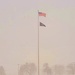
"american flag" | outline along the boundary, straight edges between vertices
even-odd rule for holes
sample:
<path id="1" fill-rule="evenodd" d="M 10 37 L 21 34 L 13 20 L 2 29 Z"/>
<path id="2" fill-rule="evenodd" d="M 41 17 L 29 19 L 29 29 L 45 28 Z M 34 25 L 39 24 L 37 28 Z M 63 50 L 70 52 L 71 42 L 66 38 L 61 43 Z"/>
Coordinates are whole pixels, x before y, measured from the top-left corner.
<path id="1" fill-rule="evenodd" d="M 46 13 L 40 12 L 38 12 L 39 16 L 43 16 L 46 17 Z"/>

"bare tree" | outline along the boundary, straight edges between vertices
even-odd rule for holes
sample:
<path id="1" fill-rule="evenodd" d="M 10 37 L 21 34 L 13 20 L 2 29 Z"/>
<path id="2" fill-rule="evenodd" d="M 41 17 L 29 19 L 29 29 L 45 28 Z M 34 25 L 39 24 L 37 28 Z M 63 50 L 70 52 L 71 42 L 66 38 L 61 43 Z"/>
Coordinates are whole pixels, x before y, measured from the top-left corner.
<path id="1" fill-rule="evenodd" d="M 68 70 L 67 71 L 69 75 L 75 75 L 75 63 L 72 63 L 68 65 L 67 68 Z"/>
<path id="2" fill-rule="evenodd" d="M 51 69 L 48 65 L 48 63 L 45 63 L 43 66 L 43 73 L 46 75 L 51 75 L 52 73 Z"/>
<path id="3" fill-rule="evenodd" d="M 26 64 L 21 66 L 19 71 L 19 75 L 34 75 L 36 71 L 36 67 L 34 63 L 26 63 Z"/>
<path id="4" fill-rule="evenodd" d="M 5 72 L 4 68 L 2 67 L 4 66 L 0 66 L 0 75 L 6 75 Z"/>
<path id="5" fill-rule="evenodd" d="M 30 69 L 30 75 L 34 75 L 35 74 L 37 69 L 35 64 L 34 63 L 30 63 L 29 65 Z"/>
<path id="6" fill-rule="evenodd" d="M 19 75 L 29 75 L 30 71 L 29 73 L 29 64 L 27 63 L 23 65 L 22 64 L 19 71 Z"/>
<path id="7" fill-rule="evenodd" d="M 64 66 L 62 65 L 55 65 L 54 67 L 54 71 L 55 75 L 63 75 L 65 70 L 64 71 Z"/>

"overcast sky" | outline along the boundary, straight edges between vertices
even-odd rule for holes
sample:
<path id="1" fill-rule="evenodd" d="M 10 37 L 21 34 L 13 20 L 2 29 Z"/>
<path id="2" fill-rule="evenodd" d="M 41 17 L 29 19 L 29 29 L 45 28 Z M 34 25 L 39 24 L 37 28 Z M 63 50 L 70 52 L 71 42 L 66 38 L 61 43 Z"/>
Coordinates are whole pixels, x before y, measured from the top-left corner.
<path id="1" fill-rule="evenodd" d="M 37 66 L 37 61 L 38 43 L 38 10 L 46 13 L 47 17 L 39 17 L 39 21 L 40 21 L 46 25 L 46 27 L 40 27 L 40 31 L 39 29 L 40 35 L 39 45 L 40 49 L 40 68 L 44 63 L 48 62 L 50 66 L 51 65 L 58 64 L 62 64 L 66 65 L 70 63 L 71 62 L 75 62 L 75 58 L 74 60 L 75 54 L 75 0 L 37 0 L 39 1 L 35 0 L 0 0 L 0 65 L 4 66 L 4 67 L 6 71 L 7 75 L 17 75 L 18 69 L 18 64 L 23 64 L 27 62 L 34 62 Z"/>

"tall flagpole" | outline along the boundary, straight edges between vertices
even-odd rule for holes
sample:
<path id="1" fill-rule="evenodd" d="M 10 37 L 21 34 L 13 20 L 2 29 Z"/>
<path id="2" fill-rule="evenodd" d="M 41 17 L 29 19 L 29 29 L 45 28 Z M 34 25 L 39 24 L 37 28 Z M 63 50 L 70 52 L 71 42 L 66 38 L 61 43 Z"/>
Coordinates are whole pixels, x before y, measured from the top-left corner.
<path id="1" fill-rule="evenodd" d="M 38 75 L 39 75 L 40 71 L 39 70 L 39 14 L 38 15 Z M 39 9 L 38 12 L 39 13 Z"/>
<path id="2" fill-rule="evenodd" d="M 40 75 L 40 57 L 39 59 L 40 55 L 40 53 L 39 50 L 40 52 L 39 47 L 39 28 L 40 24 L 39 19 L 39 9 L 38 11 L 38 75 Z M 41 17 L 42 16 L 46 17 L 46 14 L 45 13 L 41 13 Z M 45 27 L 46 27 L 43 23 L 42 25 Z"/>

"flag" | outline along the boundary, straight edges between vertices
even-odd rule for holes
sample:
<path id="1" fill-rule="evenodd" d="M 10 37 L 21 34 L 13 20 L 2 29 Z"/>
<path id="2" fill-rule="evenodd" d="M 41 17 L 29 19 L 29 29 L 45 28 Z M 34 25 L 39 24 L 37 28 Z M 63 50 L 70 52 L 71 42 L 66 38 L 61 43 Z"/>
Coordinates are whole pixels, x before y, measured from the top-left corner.
<path id="1" fill-rule="evenodd" d="M 40 21 L 40 26 L 42 26 L 47 27 L 42 23 Z"/>
<path id="2" fill-rule="evenodd" d="M 46 13 L 40 12 L 38 12 L 39 16 L 43 16 L 46 17 Z"/>

